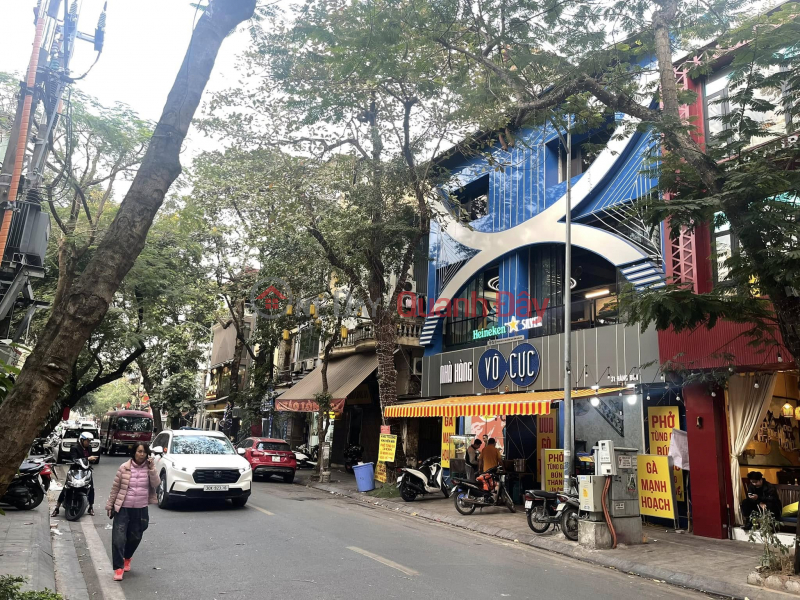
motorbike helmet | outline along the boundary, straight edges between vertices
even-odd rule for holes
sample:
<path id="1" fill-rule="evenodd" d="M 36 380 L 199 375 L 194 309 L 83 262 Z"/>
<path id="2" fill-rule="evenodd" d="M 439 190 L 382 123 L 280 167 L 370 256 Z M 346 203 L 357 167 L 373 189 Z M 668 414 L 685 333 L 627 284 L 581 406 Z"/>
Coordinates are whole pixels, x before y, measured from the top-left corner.
<path id="1" fill-rule="evenodd" d="M 79 437 L 79 441 L 82 442 L 85 440 L 89 440 L 90 441 L 94 439 L 93 433 L 87 432 L 86 431 L 81 433 Z"/>

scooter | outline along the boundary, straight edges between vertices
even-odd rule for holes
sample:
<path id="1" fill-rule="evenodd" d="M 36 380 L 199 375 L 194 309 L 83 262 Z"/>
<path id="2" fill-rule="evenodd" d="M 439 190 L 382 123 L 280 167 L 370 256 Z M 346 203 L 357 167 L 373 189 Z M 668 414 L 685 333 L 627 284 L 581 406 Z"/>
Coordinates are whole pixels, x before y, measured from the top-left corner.
<path id="1" fill-rule="evenodd" d="M 92 485 L 93 481 L 93 474 L 88 459 L 82 458 L 75 461 L 68 471 L 64 487 L 65 491 L 65 496 L 63 504 L 65 511 L 65 516 L 68 521 L 75 521 L 81 517 L 88 507 L 88 492 Z"/>
<path id="2" fill-rule="evenodd" d="M 551 525 L 555 527 L 560 525 L 562 518 L 562 512 L 567 504 L 559 502 L 559 493 L 540 490 L 528 490 L 524 492 L 525 508 L 528 524 L 532 531 L 538 534 L 542 534 L 548 531 Z M 577 490 L 574 478 L 571 478 L 571 494 L 577 498 Z"/>
<path id="3" fill-rule="evenodd" d="M 38 463 L 28 462 L 26 461 L 21 464 L 17 473 L 8 487 L 5 493 L 0 499 L 0 503 L 8 504 L 13 506 L 20 510 L 31 510 L 40 505 L 45 496 L 46 491 L 39 475 L 43 469 L 43 465 Z"/>
<path id="4" fill-rule="evenodd" d="M 456 510 L 463 515 L 471 515 L 477 507 L 505 506 L 513 513 L 517 512 L 514 504 L 506 488 L 505 483 L 506 474 L 502 467 L 498 466 L 480 475 L 476 481 L 458 478 L 452 478 L 453 484 L 452 493 Z M 497 488 L 496 501 L 494 493 L 495 486 Z"/>
<path id="5" fill-rule="evenodd" d="M 317 453 L 318 445 L 310 448 L 306 443 L 297 448 L 294 452 L 298 469 L 299 468 L 313 468 L 317 462 Z"/>
<path id="6" fill-rule="evenodd" d="M 434 456 L 424 461 L 418 469 L 402 468 L 397 471 L 402 474 L 397 478 L 397 486 L 402 498 L 407 502 L 411 502 L 419 495 L 436 493 L 441 491 L 445 498 L 449 498 L 451 492 L 450 488 L 443 478 L 443 470 L 439 456 Z"/>
<path id="7" fill-rule="evenodd" d="M 351 445 L 344 451 L 345 465 L 346 471 L 352 473 L 353 471 L 353 467 L 360 462 L 363 456 L 363 447 L 356 445 Z"/>

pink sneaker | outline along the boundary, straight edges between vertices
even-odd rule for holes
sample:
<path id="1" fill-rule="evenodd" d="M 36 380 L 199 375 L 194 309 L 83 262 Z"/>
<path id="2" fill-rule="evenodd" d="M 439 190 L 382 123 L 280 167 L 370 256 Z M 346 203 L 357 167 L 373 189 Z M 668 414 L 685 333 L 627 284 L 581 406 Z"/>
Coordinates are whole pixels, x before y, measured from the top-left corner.
<path id="1" fill-rule="evenodd" d="M 113 581 L 122 581 L 123 579 L 123 569 L 118 569 L 114 571 Z"/>
<path id="2" fill-rule="evenodd" d="M 129 572 L 131 569 L 131 559 L 124 559 L 124 570 L 125 572 Z"/>

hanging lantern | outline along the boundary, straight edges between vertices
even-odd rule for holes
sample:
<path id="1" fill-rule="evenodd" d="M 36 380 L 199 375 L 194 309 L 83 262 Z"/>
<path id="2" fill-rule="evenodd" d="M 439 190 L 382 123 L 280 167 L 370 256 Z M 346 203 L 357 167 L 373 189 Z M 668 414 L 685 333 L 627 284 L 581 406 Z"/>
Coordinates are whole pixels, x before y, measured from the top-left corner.
<path id="1" fill-rule="evenodd" d="M 316 313 L 316 308 L 314 304 L 310 304 L 309 307 L 309 314 L 310 316 L 314 316 Z"/>
<path id="2" fill-rule="evenodd" d="M 290 303 L 289 305 L 288 303 L 286 311 L 286 315 L 291 316 L 293 313 L 293 307 Z"/>
<path id="3" fill-rule="evenodd" d="M 288 341 L 290 336 L 288 330 L 284 329 L 282 333 L 282 337 L 284 341 Z"/>
<path id="4" fill-rule="evenodd" d="M 796 407 L 798 408 L 795 408 L 794 416 L 796 420 L 800 421 L 800 406 Z"/>
<path id="5" fill-rule="evenodd" d="M 794 416 L 795 412 L 794 407 L 788 402 L 783 405 L 782 410 L 782 415 L 785 417 L 790 417 Z"/>
<path id="6" fill-rule="evenodd" d="M 343 340 L 347 338 L 348 334 L 348 328 L 344 326 L 341 327 L 341 331 L 340 333 Z"/>

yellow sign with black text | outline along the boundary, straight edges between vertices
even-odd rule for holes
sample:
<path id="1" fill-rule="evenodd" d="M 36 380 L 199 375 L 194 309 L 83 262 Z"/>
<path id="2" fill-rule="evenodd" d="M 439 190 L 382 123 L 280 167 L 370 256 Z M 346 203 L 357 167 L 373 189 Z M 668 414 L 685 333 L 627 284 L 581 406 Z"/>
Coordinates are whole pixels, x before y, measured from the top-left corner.
<path id="1" fill-rule="evenodd" d="M 673 429 L 680 429 L 679 408 L 672 406 L 653 406 L 648 408 L 649 445 L 650 453 L 660 456 L 668 456 Z M 684 501 L 684 477 L 681 468 L 673 468 L 673 484 L 677 501 Z"/>
<path id="2" fill-rule="evenodd" d="M 375 476 L 375 480 L 383 483 L 387 483 L 387 471 L 385 463 L 380 461 L 376 463 Z"/>
<path id="3" fill-rule="evenodd" d="M 442 429 L 441 452 L 441 464 L 442 468 L 450 468 L 450 436 L 455 435 L 456 427 L 455 417 L 444 416 L 442 419 Z"/>
<path id="4" fill-rule="evenodd" d="M 545 491 L 554 492 L 558 492 L 563 491 L 564 477 L 564 453 L 563 449 L 548 449 L 543 451 L 542 464 L 542 486 Z"/>
<path id="5" fill-rule="evenodd" d="M 397 435 L 389 434 L 380 434 L 378 462 L 394 462 L 396 450 Z"/>
<path id="6" fill-rule="evenodd" d="M 675 498 L 673 486 L 671 459 L 667 456 L 650 455 L 638 455 L 637 459 L 640 512 L 643 515 L 658 517 L 671 520 L 675 520 Z"/>
<path id="7" fill-rule="evenodd" d="M 546 450 L 555 448 L 557 444 L 557 425 L 558 423 L 556 411 L 546 415 L 537 415 L 537 470 L 536 477 L 537 481 L 541 481 L 542 465 L 542 459 Z"/>

